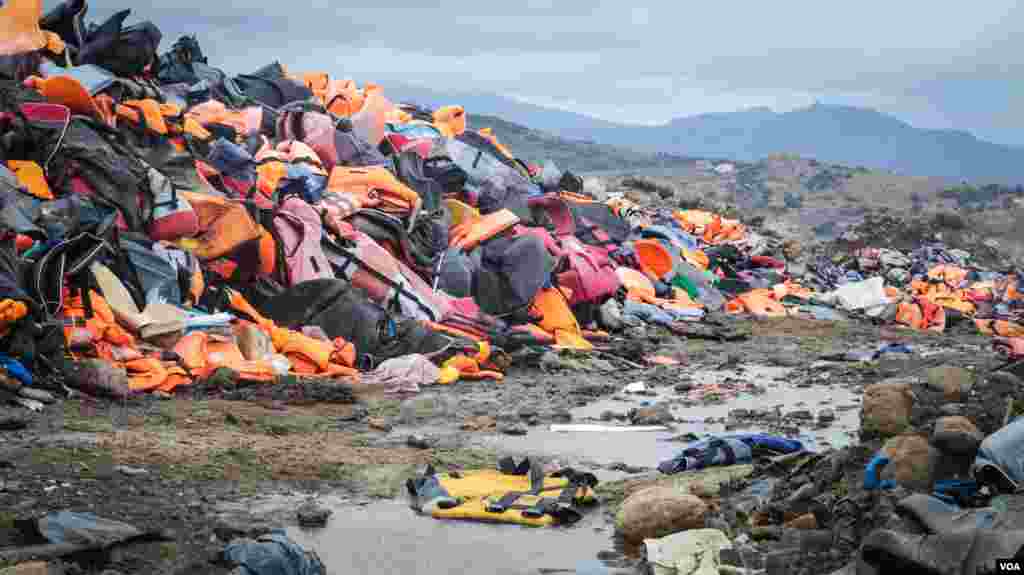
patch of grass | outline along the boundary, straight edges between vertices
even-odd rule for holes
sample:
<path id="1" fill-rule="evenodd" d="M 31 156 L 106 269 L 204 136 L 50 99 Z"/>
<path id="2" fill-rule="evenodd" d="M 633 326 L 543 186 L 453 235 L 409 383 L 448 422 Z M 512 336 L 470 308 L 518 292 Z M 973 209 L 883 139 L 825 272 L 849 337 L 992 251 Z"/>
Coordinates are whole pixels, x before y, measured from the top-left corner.
<path id="1" fill-rule="evenodd" d="M 366 433 L 354 436 L 349 441 L 349 445 L 353 447 L 360 448 L 372 447 L 378 438 L 375 435 Z"/>
<path id="2" fill-rule="evenodd" d="M 12 512 L 6 511 L 0 511 L 0 530 L 4 530 L 13 529 L 15 526 L 16 514 Z"/>
<path id="3" fill-rule="evenodd" d="M 1010 408 L 1010 419 L 1012 419 L 1022 415 L 1024 415 L 1024 400 L 1020 399 L 1013 399 Z"/>
<path id="4" fill-rule="evenodd" d="M 279 436 L 294 434 L 309 434 L 319 432 L 326 432 L 332 428 L 331 420 L 325 417 L 308 415 L 286 415 L 282 416 L 266 415 L 258 418 L 255 422 L 256 429 L 265 434 Z"/>
<path id="5" fill-rule="evenodd" d="M 85 448 L 48 446 L 36 448 L 32 450 L 30 457 L 33 465 L 55 468 L 65 467 L 71 473 L 78 472 L 82 477 L 91 478 L 96 477 L 97 471 L 104 467 L 108 468 L 113 466 L 112 455 L 108 450 L 95 448 Z"/>
<path id="6" fill-rule="evenodd" d="M 370 417 L 395 417 L 399 415 L 401 402 L 395 399 L 375 398 L 366 401 L 367 412 Z"/>
<path id="7" fill-rule="evenodd" d="M 65 431 L 81 433 L 106 433 L 113 432 L 113 422 L 108 413 L 98 410 L 93 407 L 83 405 L 80 400 L 68 400 L 63 403 L 63 427 Z"/>
<path id="8" fill-rule="evenodd" d="M 386 499 L 396 498 L 400 493 L 407 479 L 413 476 L 417 466 L 406 464 L 361 464 L 325 463 L 320 466 L 319 475 L 320 479 L 327 481 L 337 481 L 347 483 L 351 489 L 365 493 L 371 497 Z"/>
<path id="9" fill-rule="evenodd" d="M 258 481 L 271 480 L 271 466 L 261 460 L 256 452 L 249 448 L 228 448 L 211 451 L 205 461 L 186 464 L 167 464 L 162 467 L 161 473 L 164 478 L 172 480 L 199 481 L 233 480 L 239 482 L 243 485 Z"/>
<path id="10" fill-rule="evenodd" d="M 319 479 L 326 481 L 345 481 L 351 479 L 351 473 L 350 466 L 342 463 L 325 463 L 320 466 L 318 473 Z"/>
<path id="11" fill-rule="evenodd" d="M 438 449 L 433 452 L 431 462 L 439 471 L 450 468 L 473 469 L 494 468 L 498 459 L 497 453 L 491 450 L 483 449 Z"/>

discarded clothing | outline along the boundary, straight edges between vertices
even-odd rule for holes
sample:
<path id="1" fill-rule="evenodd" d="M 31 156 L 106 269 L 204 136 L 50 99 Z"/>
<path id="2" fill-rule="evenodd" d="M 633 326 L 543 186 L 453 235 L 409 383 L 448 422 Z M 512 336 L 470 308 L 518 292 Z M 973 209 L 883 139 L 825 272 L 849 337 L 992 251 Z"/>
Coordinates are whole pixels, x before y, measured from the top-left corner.
<path id="1" fill-rule="evenodd" d="M 684 309 L 664 308 L 649 304 L 627 300 L 623 305 L 622 319 L 627 322 L 639 321 L 668 326 L 680 321 L 691 321 L 699 319 L 704 315 L 704 311 L 700 309 Z"/>
<path id="2" fill-rule="evenodd" d="M 224 560 L 233 566 L 240 569 L 240 575 L 325 575 L 327 570 L 315 553 L 307 551 L 289 539 L 283 529 L 277 529 L 256 539 L 238 539 L 228 544 L 222 554 Z"/>
<path id="3" fill-rule="evenodd" d="M 723 532 L 715 529 L 695 529 L 677 533 L 658 539 L 648 539 L 644 541 L 647 562 L 653 569 L 653 575 L 675 575 L 683 573 L 694 575 L 719 575 L 720 550 L 732 548 L 732 543 Z"/>
<path id="4" fill-rule="evenodd" d="M 749 433 L 707 437 L 687 444 L 677 456 L 658 465 L 659 471 L 666 474 L 672 474 L 715 466 L 723 466 L 747 463 L 752 461 L 755 450 L 765 450 L 779 454 L 786 454 L 805 450 L 801 441 L 764 434 Z"/>
<path id="5" fill-rule="evenodd" d="M 113 520 L 101 518 L 91 513 L 82 513 L 66 511 L 51 512 L 38 520 L 37 525 L 40 534 L 48 541 L 55 544 L 64 543 L 69 543 L 101 548 L 142 536 L 144 532 L 131 525 Z"/>
<path id="6" fill-rule="evenodd" d="M 421 385 L 430 385 L 438 382 L 442 371 L 424 355 L 412 354 L 385 360 L 374 371 L 363 375 L 360 380 L 362 384 L 374 384 L 387 386 L 387 393 L 394 395 L 410 395 L 418 393 Z"/>
<path id="7" fill-rule="evenodd" d="M 975 460 L 972 472 L 979 482 L 996 488 L 1003 492 L 1016 492 L 1024 481 L 1024 417 L 1018 417 L 1005 426 L 986 438 L 982 443 Z"/>

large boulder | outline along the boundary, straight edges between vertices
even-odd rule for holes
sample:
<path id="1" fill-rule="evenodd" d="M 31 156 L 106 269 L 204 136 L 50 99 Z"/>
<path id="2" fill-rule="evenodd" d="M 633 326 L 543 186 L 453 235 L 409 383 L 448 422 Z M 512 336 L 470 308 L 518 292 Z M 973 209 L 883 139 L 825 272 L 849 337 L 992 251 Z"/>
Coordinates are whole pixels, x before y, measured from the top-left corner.
<path id="1" fill-rule="evenodd" d="M 928 387 L 936 391 L 942 392 L 946 401 L 955 402 L 960 402 L 966 399 L 974 385 L 975 377 L 971 371 L 960 367 L 946 365 L 930 368 L 925 375 Z"/>
<path id="2" fill-rule="evenodd" d="M 930 442 L 934 449 L 931 474 L 933 480 L 953 479 L 968 476 L 971 467 L 984 436 L 968 418 L 961 416 L 946 416 L 936 421 Z"/>
<path id="3" fill-rule="evenodd" d="M 689 529 L 704 528 L 708 508 L 706 503 L 696 496 L 665 487 L 652 487 L 637 492 L 626 499 L 616 518 L 616 527 L 627 542 L 639 543 L 646 539 L 655 539 Z"/>
<path id="4" fill-rule="evenodd" d="M 883 382 L 868 386 L 864 392 L 861 416 L 861 429 L 860 434 L 863 439 L 878 437 L 890 437 L 905 432 L 910 425 L 910 419 L 915 399 L 914 395 L 909 384 L 900 382 Z"/>
<path id="5" fill-rule="evenodd" d="M 977 438 L 980 442 L 984 437 L 973 422 L 966 417 L 960 416 L 947 416 L 938 419 L 935 424 L 934 431 L 934 435 L 955 433 L 968 435 Z"/>
<path id="6" fill-rule="evenodd" d="M 934 456 L 934 450 L 925 437 L 911 434 L 890 438 L 883 446 L 882 450 L 891 461 L 883 472 L 883 476 L 892 478 L 900 485 L 909 489 L 922 490 L 927 490 L 931 483 L 932 460 Z"/>

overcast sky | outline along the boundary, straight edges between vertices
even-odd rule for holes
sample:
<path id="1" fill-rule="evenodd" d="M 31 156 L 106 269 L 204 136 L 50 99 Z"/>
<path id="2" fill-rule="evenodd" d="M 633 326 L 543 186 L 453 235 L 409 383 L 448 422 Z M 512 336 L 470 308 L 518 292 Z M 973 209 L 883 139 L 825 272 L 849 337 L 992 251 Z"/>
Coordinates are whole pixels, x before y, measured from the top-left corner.
<path id="1" fill-rule="evenodd" d="M 921 127 L 962 129 L 992 141 L 1024 145 L 1024 6 L 1020 0 L 941 2 L 918 0 L 864 0 L 840 3 L 817 0 L 718 0 L 714 2 L 623 2 L 562 0 L 509 2 L 451 1 L 440 4 L 423 2 L 312 0 L 175 0 L 153 4 L 92 0 L 91 17 L 98 19 L 121 7 L 134 6 L 132 19 L 150 18 L 164 31 L 164 50 L 182 33 L 196 33 L 211 63 L 233 73 L 245 72 L 276 59 L 296 70 L 324 70 L 336 76 L 381 82 L 400 81 L 439 88 L 495 92 L 536 104 L 565 108 L 610 120 L 660 124 L 674 117 L 760 106 L 787 110 L 817 101 L 872 106 Z"/>

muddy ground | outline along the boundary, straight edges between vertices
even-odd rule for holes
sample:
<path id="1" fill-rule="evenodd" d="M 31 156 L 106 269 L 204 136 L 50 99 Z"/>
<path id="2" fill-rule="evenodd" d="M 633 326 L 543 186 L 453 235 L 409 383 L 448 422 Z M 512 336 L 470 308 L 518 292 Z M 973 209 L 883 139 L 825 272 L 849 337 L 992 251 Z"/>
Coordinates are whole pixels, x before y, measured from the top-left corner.
<path id="1" fill-rule="evenodd" d="M 766 556 L 786 552 L 797 558 L 793 573 L 828 573 L 845 563 L 850 550 L 826 549 L 819 555 L 781 541 L 751 539 L 738 525 L 753 509 L 736 510 L 744 497 L 727 497 L 773 475 L 778 493 L 796 488 L 825 463 L 838 470 L 833 487 L 837 499 L 858 491 L 865 459 L 878 445 L 857 445 L 859 398 L 864 385 L 894 378 L 919 383 L 925 368 L 949 363 L 983 373 L 999 364 L 988 339 L 966 330 L 936 336 L 861 323 L 788 320 L 735 320 L 733 330 L 748 336 L 744 341 L 684 338 L 651 328 L 602 345 L 600 354 L 522 354 L 503 382 L 464 382 L 424 389 L 419 396 L 404 402 L 358 385 L 332 402 L 272 397 L 253 390 L 191 390 L 174 399 L 143 397 L 122 402 L 73 397 L 28 417 L 28 428 L 0 434 L 0 548 L 32 543 L 19 521 L 62 509 L 87 511 L 163 533 L 164 539 L 119 547 L 110 553 L 64 558 L 67 573 L 227 573 L 211 562 L 229 538 L 276 524 L 295 525 L 294 508 L 304 499 L 319 498 L 335 509 L 334 528 L 364 526 L 367 538 L 378 528 L 383 539 L 417 522 L 408 543 L 422 542 L 430 550 L 406 552 L 419 560 L 447 554 L 434 538 L 451 536 L 415 531 L 433 523 L 403 506 L 403 482 L 421 465 L 431 463 L 439 468 L 491 467 L 500 455 L 532 456 L 598 473 L 603 504 L 580 525 L 568 529 L 574 558 L 598 559 L 620 571 L 635 563 L 615 541 L 609 518 L 624 495 L 659 478 L 652 468 L 679 445 L 670 439 L 693 432 L 745 429 L 772 431 L 806 439 L 827 456 L 807 462 L 796 476 L 757 466 L 748 477 L 729 482 L 716 503 L 719 524 L 743 542 L 743 564 L 763 568 Z M 651 406 L 667 407 L 674 427 L 665 433 L 558 434 L 548 429 L 554 423 L 666 422 L 665 415 Z M 320 545 L 331 572 L 345 572 L 344 558 L 375 546 L 401 556 L 385 540 L 362 542 L 342 552 L 332 540 L 294 531 L 305 544 Z M 872 349 L 886 341 L 909 342 L 915 352 L 866 363 L 821 360 L 838 353 Z M 981 393 L 958 409 L 994 414 L 1006 400 Z M 494 558 L 496 569 L 473 572 L 536 573 L 511 567 L 522 559 L 522 548 Z M 924 430 L 944 408 L 924 398 L 914 420 Z M 672 357 L 679 365 L 644 367 L 645 356 Z M 461 538 L 501 536 L 471 525 Z M 624 386 L 644 381 L 644 395 L 625 394 Z M 719 392 L 701 394 L 702 384 L 719 382 Z M 544 539 L 517 534 L 524 548 Z M 368 566 L 381 559 L 371 554 L 361 558 Z"/>

